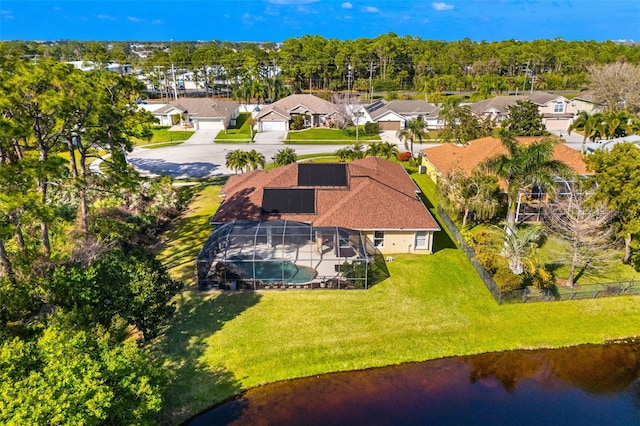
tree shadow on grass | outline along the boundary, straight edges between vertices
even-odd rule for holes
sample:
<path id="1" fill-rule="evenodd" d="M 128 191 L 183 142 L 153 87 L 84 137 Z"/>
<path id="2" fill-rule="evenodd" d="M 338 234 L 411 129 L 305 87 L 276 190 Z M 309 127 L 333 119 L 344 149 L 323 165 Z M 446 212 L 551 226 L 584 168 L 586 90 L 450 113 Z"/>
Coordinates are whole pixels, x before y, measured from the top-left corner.
<path id="1" fill-rule="evenodd" d="M 171 322 L 152 350 L 153 356 L 169 375 L 164 397 L 163 409 L 158 420 L 161 424 L 177 424 L 183 422 L 199 412 L 241 391 L 241 384 L 231 371 L 226 370 L 223 365 L 209 365 L 202 362 L 201 358 L 207 348 L 207 340 L 223 327 L 225 323 L 232 320 L 247 309 L 257 304 L 262 296 L 253 292 L 204 293 L 190 288 L 177 296 L 178 308 Z"/>

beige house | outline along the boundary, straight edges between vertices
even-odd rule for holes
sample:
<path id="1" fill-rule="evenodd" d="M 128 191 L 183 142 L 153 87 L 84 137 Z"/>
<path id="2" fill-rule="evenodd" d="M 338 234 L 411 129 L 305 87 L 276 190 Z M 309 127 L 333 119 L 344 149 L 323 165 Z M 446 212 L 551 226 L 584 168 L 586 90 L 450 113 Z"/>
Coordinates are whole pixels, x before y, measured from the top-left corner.
<path id="1" fill-rule="evenodd" d="M 390 130 L 399 130 L 405 127 L 407 121 L 420 117 L 424 121 L 426 130 L 431 130 L 442 129 L 444 125 L 443 119 L 439 117 L 440 108 L 433 104 L 419 100 L 396 100 L 390 101 L 378 100 L 364 107 L 363 110 L 365 117 L 365 121 L 374 122 L 378 123 L 381 131 Z"/>
<path id="2" fill-rule="evenodd" d="M 441 229 L 418 196 L 419 189 L 400 164 L 374 157 L 368 157 L 348 163 L 297 163 L 268 170 L 259 170 L 230 177 L 220 193 L 225 198 L 211 222 L 218 224 L 240 219 L 255 220 L 283 219 L 309 223 L 316 227 L 340 227 L 360 231 L 365 238 L 368 246 L 385 254 L 404 253 L 428 254 L 433 252 L 433 233 Z M 305 191 L 309 191 L 309 205 L 302 211 L 295 210 L 305 202 Z"/>
<path id="3" fill-rule="evenodd" d="M 487 117 L 499 123 L 508 117 L 510 107 L 514 105 L 519 101 L 528 101 L 535 104 L 543 118 L 543 123 L 547 131 L 552 132 L 566 132 L 572 123 L 579 110 L 566 97 L 544 92 L 534 92 L 529 95 L 507 96 L 499 96 L 471 104 L 471 109 L 474 114 L 479 117 Z"/>
<path id="4" fill-rule="evenodd" d="M 307 94 L 294 94 L 268 105 L 264 106 L 255 117 L 258 123 L 257 127 L 259 131 L 288 131 L 290 127 L 290 122 L 295 115 L 302 116 L 304 120 L 304 127 L 326 127 L 330 126 L 332 120 L 341 115 L 336 105 L 313 95 Z"/>
<path id="5" fill-rule="evenodd" d="M 186 128 L 201 129 L 209 129 L 226 130 L 229 126 L 234 125 L 239 113 L 239 104 L 234 101 L 224 101 L 208 98 L 181 98 L 171 102 L 152 112 L 161 125 L 166 125 L 170 126 L 179 124 Z"/>
<path id="6" fill-rule="evenodd" d="M 586 92 L 570 100 L 571 106 L 578 112 L 584 111 L 590 114 L 600 113 L 604 111 L 604 106 L 596 102 L 592 93 Z"/>

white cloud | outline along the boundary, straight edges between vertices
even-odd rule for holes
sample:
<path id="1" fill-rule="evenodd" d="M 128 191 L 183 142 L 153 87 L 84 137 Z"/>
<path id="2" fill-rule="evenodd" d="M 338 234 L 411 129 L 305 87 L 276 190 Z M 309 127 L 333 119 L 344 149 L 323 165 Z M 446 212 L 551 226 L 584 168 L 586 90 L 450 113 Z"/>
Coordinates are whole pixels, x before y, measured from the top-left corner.
<path id="1" fill-rule="evenodd" d="M 129 16 L 127 19 L 132 22 L 141 22 L 142 20 L 140 18 L 134 17 Z"/>
<path id="2" fill-rule="evenodd" d="M 150 24 L 155 25 L 159 25 L 163 23 L 163 21 L 158 19 L 156 19 L 150 22 L 152 23 Z"/>
<path id="3" fill-rule="evenodd" d="M 95 16 L 98 17 L 96 18 L 103 20 L 108 20 L 115 21 L 116 19 L 115 17 L 107 15 L 100 14 Z"/>
<path id="4" fill-rule="evenodd" d="M 436 2 L 432 3 L 433 10 L 434 9 L 438 11 L 445 11 L 454 9 L 454 6 L 443 2 Z"/>
<path id="5" fill-rule="evenodd" d="M 344 2 L 346 3 L 342 3 L 341 7 L 343 8 L 341 9 L 352 9 L 353 7 L 353 5 L 349 2 Z"/>
<path id="6" fill-rule="evenodd" d="M 367 6 L 363 8 L 364 11 L 370 13 L 380 13 L 380 11 L 378 8 L 371 6 Z"/>
<path id="7" fill-rule="evenodd" d="M 0 10 L 0 16 L 1 14 L 3 18 L 7 20 L 10 20 L 14 18 L 13 14 L 11 10 Z"/>
<path id="8" fill-rule="evenodd" d="M 243 14 L 242 17 L 242 21 L 247 25 L 253 25 L 258 22 L 260 22 L 264 20 L 262 16 L 258 15 L 253 15 L 247 12 L 248 13 Z"/>

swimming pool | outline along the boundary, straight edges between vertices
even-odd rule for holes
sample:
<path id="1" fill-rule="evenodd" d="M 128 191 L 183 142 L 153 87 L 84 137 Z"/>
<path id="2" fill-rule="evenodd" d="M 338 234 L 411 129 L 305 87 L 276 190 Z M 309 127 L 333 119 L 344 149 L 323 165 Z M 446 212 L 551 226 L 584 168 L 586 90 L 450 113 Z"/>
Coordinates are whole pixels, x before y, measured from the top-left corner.
<path id="1" fill-rule="evenodd" d="M 290 261 L 273 260 L 269 261 L 263 260 L 248 261 L 238 256 L 229 259 L 246 274 L 245 279 L 253 279 L 260 280 L 266 283 L 274 283 L 279 282 L 295 284 L 301 284 L 310 282 L 316 277 L 317 271 L 313 268 L 301 265 L 297 265 Z M 255 276 L 253 275 L 254 271 L 255 266 Z"/>

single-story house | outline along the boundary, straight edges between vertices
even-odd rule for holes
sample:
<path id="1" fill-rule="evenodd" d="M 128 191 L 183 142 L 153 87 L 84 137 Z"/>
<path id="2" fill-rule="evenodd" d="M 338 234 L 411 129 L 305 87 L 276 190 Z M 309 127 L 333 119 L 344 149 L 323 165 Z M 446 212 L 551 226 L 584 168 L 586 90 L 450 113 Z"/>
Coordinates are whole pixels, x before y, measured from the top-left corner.
<path id="1" fill-rule="evenodd" d="M 337 106 L 331 102 L 322 99 L 310 94 L 294 94 L 277 101 L 271 104 L 265 105 L 255 117 L 257 121 L 257 127 L 259 131 L 288 131 L 290 127 L 290 122 L 294 116 L 298 115 L 304 117 L 304 127 L 329 127 L 332 120 L 341 114 Z"/>
<path id="2" fill-rule="evenodd" d="M 514 105 L 519 101 L 528 101 L 535 104 L 543 118 L 543 123 L 547 131 L 557 131 L 566 132 L 568 128 L 573 122 L 577 110 L 568 99 L 562 96 L 544 92 L 534 92 L 529 95 L 507 96 L 498 96 L 474 103 L 470 105 L 471 110 L 476 116 L 484 118 L 488 117 L 499 123 L 508 117 L 510 107 Z"/>
<path id="3" fill-rule="evenodd" d="M 363 112 L 367 121 L 378 123 L 381 131 L 390 130 L 399 130 L 405 127 L 407 121 L 420 117 L 423 119 L 426 129 L 431 130 L 442 129 L 444 125 L 444 121 L 439 117 L 440 107 L 427 102 L 419 100 L 396 100 L 390 101 L 378 100 L 363 107 Z"/>
<path id="4" fill-rule="evenodd" d="M 600 113 L 604 111 L 604 105 L 601 104 L 595 101 L 593 93 L 589 92 L 585 92 L 574 98 L 570 101 L 572 107 L 576 110 L 577 113 L 584 111 L 590 114 Z"/>
<path id="5" fill-rule="evenodd" d="M 338 278 L 343 271 L 343 265 L 368 265 L 374 258 L 399 253 L 430 254 L 433 250 L 433 236 L 440 228 L 419 197 L 419 189 L 400 164 L 374 157 L 369 157 L 348 163 L 296 163 L 269 170 L 258 170 L 230 177 L 220 193 L 224 199 L 211 221 L 215 228 L 198 258 L 199 282 L 206 282 L 206 278 L 215 275 L 216 267 L 232 263 L 245 271 L 244 276 L 251 277 L 251 288 L 260 288 L 273 280 L 287 282 L 297 277 L 287 278 L 283 268 L 293 269 L 302 267 L 307 281 L 322 282 Z M 267 276 L 266 262 L 271 266 L 277 264 L 276 277 Z"/>
<path id="6" fill-rule="evenodd" d="M 160 124 L 169 126 L 177 124 L 181 124 L 185 127 L 192 127 L 196 130 L 201 129 L 207 129 L 226 130 L 229 126 L 233 126 L 239 114 L 239 104 L 234 101 L 224 101 L 208 98 L 180 98 L 169 103 L 161 108 L 151 112 L 158 120 Z"/>
<path id="7" fill-rule="evenodd" d="M 453 172 L 459 172 L 469 175 L 478 166 L 487 159 L 503 154 L 507 154 L 507 150 L 503 145 L 500 139 L 493 137 L 485 137 L 470 141 L 468 145 L 446 144 L 431 148 L 421 150 L 422 164 L 424 172 L 435 182 L 442 176 L 446 176 Z M 557 143 L 554 148 L 553 158 L 563 162 L 581 176 L 585 176 L 590 174 L 584 162 L 584 154 L 572 149 L 561 143 Z M 540 141 L 544 137 L 517 137 L 516 139 L 519 143 L 528 144 Z M 524 207 L 518 210 L 518 220 L 522 220 L 523 216 L 519 213 L 527 211 Z M 500 182 L 501 188 L 506 192 L 506 182 Z M 539 208 L 536 212 L 536 216 L 539 217 Z"/>

